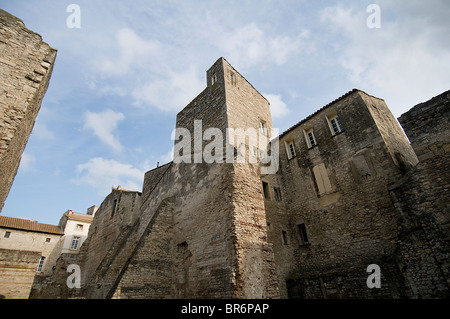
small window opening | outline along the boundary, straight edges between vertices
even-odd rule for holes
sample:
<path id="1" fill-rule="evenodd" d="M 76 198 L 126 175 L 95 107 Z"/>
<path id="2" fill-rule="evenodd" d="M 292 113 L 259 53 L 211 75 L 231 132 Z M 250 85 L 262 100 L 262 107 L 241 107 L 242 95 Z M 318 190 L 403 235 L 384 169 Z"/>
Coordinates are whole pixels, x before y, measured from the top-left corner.
<path id="1" fill-rule="evenodd" d="M 270 200 L 270 192 L 269 185 L 268 183 L 263 181 L 262 183 L 264 196 L 265 199 Z"/>
<path id="2" fill-rule="evenodd" d="M 309 243 L 307 235 L 306 228 L 304 223 L 298 225 L 298 229 L 300 238 L 301 244 L 307 244 Z"/>
<path id="3" fill-rule="evenodd" d="M 274 187 L 274 191 L 275 199 L 276 201 L 280 201 L 282 200 L 281 193 L 281 189 L 278 187 Z"/>
<path id="4" fill-rule="evenodd" d="M 288 245 L 287 234 L 287 232 L 286 231 L 282 231 L 282 235 L 283 245 Z"/>
<path id="5" fill-rule="evenodd" d="M 43 257 L 42 255 L 39 261 L 38 266 L 36 270 L 37 272 L 41 272 L 42 270 L 45 259 L 44 255 Z"/>
<path id="6" fill-rule="evenodd" d="M 4 235 L 4 238 L 10 238 L 11 232 L 10 231 L 6 231 Z"/>

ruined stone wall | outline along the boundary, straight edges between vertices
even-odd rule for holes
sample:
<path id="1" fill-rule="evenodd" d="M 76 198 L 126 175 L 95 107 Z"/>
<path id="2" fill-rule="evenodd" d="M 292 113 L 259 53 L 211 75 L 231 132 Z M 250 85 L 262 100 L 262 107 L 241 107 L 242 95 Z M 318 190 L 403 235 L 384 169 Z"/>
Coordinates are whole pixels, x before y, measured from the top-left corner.
<path id="1" fill-rule="evenodd" d="M 448 298 L 450 294 L 449 288 L 450 284 L 450 207 L 448 194 L 450 187 L 450 130 L 448 126 L 450 118 L 450 90 L 428 101 L 420 104 L 398 118 L 419 158 L 420 162 L 400 180 L 390 185 L 390 193 L 397 209 L 402 218 L 402 232 L 398 239 L 398 257 L 402 264 L 402 271 L 410 284 L 413 298 Z"/>
<path id="2" fill-rule="evenodd" d="M 27 299 L 30 293 L 30 291 L 36 271 L 41 253 L 37 251 L 14 250 L 10 249 L 0 249 L 0 299 L 6 298 L 7 299 Z"/>
<path id="3" fill-rule="evenodd" d="M 285 227 L 280 234 L 276 227 L 269 234 L 269 239 L 274 241 L 276 262 L 280 269 L 280 286 L 299 291 L 306 289 L 298 280 L 312 280 L 321 287 L 320 293 L 314 297 L 345 297 L 352 291 L 364 290 L 370 295 L 366 285 L 364 272 L 369 264 L 378 264 L 384 271 L 383 275 L 392 278 L 398 275 L 393 256 L 392 238 L 398 234 L 398 218 L 388 193 L 387 186 L 389 181 L 401 178 L 401 171 L 395 164 L 376 122 L 368 108 L 367 101 L 372 101 L 380 108 L 387 108 L 384 103 L 378 103 L 378 99 L 369 96 L 363 92 L 354 90 L 322 109 L 282 135 L 280 139 L 280 172 L 284 197 L 288 215 L 281 227 Z M 328 120 L 334 115 L 338 116 L 343 128 L 341 132 L 333 135 Z M 294 142 L 296 156 L 289 159 L 284 142 Z M 313 129 L 316 145 L 308 148 L 306 131 Z M 385 291 L 385 296 L 402 296 L 405 292 L 392 287 Z M 360 274 L 357 280 L 344 282 L 343 275 L 350 272 Z M 397 134 L 390 139 L 400 139 L 399 145 L 407 145 L 405 134 Z M 308 242 L 302 240 L 299 225 L 305 226 Z M 286 287 L 283 281 L 291 279 L 290 287 Z M 272 212 L 268 212 L 269 219 L 277 219 Z M 391 135 L 400 130 L 391 130 Z M 395 282 L 386 278 L 385 282 Z M 304 297 L 313 297 L 305 293 Z M 340 280 L 340 288 L 336 285 Z M 389 110 L 383 110 L 385 115 Z M 396 121 L 389 121 L 390 125 Z"/>
<path id="4" fill-rule="evenodd" d="M 27 29 L 21 20 L 0 9 L 0 81 L 1 85 L 0 92 L 0 185 L 0 211 L 9 192 L 18 169 L 21 157 L 31 132 L 43 98 L 48 86 L 56 55 L 56 50 L 43 42 L 41 36 Z"/>

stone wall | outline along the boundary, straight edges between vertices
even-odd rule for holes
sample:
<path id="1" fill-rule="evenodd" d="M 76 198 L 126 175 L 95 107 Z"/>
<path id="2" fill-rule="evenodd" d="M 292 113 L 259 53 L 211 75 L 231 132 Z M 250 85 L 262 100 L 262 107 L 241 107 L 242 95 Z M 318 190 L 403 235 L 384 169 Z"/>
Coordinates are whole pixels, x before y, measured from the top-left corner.
<path id="1" fill-rule="evenodd" d="M 0 185 L 0 211 L 9 192 L 18 169 L 21 157 L 34 125 L 35 119 L 39 111 L 41 103 L 48 86 L 56 55 L 56 50 L 43 42 L 41 36 L 25 28 L 24 23 L 19 19 L 0 9 L 0 81 L 1 85 L 0 92 Z"/>
<path id="2" fill-rule="evenodd" d="M 450 284 L 450 207 L 448 194 L 450 187 L 450 130 L 448 126 L 450 119 L 450 90 L 428 101 L 420 104 L 398 118 L 419 158 L 420 162 L 400 180 L 390 185 L 390 194 L 399 213 L 402 217 L 402 232 L 398 239 L 398 248 L 397 252 L 402 264 L 402 271 L 408 279 L 414 298 L 448 298 L 450 294 L 449 288 Z"/>
<path id="3" fill-rule="evenodd" d="M 7 299 L 28 299 L 38 264 L 41 253 L 36 251 L 30 251 L 6 249 L 0 249 L 0 299 L 6 298 Z"/>
<path id="4" fill-rule="evenodd" d="M 401 170 L 397 164 L 394 153 L 401 150 L 404 158 L 411 162 L 416 161 L 414 153 L 400 127 L 383 101 L 358 90 L 354 90 L 318 111 L 283 134 L 280 139 L 280 180 L 285 208 L 279 206 L 273 211 L 267 211 L 268 220 L 275 225 L 269 233 L 269 240 L 273 242 L 281 289 L 286 297 L 289 290 L 305 291 L 304 297 L 322 298 L 331 295 L 343 297 L 352 295 L 371 296 L 365 282 L 367 265 L 379 264 L 387 282 L 393 282 L 392 277 L 398 276 L 393 256 L 394 252 L 392 238 L 398 234 L 399 218 L 391 201 L 387 187 L 390 181 L 401 178 Z M 341 132 L 333 133 L 329 120 L 337 115 L 342 127 Z M 311 280 L 321 287 L 320 293 L 314 296 L 309 292 L 306 283 Z M 384 296 L 401 296 L 405 293 L 400 290 L 386 290 Z M 289 159 L 287 143 L 293 143 L 296 155 Z M 312 129 L 316 145 L 308 145 L 308 132 Z M 375 121 L 372 108 L 376 108 L 383 118 Z M 326 293 L 326 283 L 334 287 Z M 333 282 L 339 282 L 340 288 L 335 288 Z M 302 236 L 305 231 L 307 236 L 307 243 Z M 344 278 L 353 278 L 350 282 Z M 356 291 L 365 291 L 362 295 Z M 386 138 L 387 131 L 391 135 Z"/>

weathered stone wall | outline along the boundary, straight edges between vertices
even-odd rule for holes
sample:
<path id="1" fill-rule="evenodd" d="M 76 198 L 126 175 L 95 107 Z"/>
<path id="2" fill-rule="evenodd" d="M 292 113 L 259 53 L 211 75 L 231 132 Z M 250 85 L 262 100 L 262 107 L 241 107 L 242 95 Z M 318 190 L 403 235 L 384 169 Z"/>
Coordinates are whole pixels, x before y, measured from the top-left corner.
<path id="1" fill-rule="evenodd" d="M 34 125 L 35 119 L 39 111 L 41 103 L 48 86 L 56 55 L 56 50 L 43 42 L 41 36 L 25 28 L 24 23 L 19 19 L 0 9 L 0 81 L 1 85 L 0 92 L 0 185 L 0 211 L 9 192 L 18 169 L 21 157 Z"/>
<path id="2" fill-rule="evenodd" d="M 450 207 L 449 200 L 450 178 L 450 130 L 448 126 L 450 119 L 450 90 L 428 101 L 420 104 L 398 118 L 421 161 L 400 180 L 390 186 L 390 193 L 397 209 L 402 218 L 402 232 L 398 239 L 398 247 L 397 252 L 402 264 L 402 270 L 410 285 L 413 298 L 448 298 L 450 294 Z"/>
<path id="3" fill-rule="evenodd" d="M 0 249 L 0 299 L 6 298 L 7 299 L 27 299 L 29 296 L 41 253 L 36 251 L 15 250 L 9 249 Z"/>
<path id="4" fill-rule="evenodd" d="M 313 280 L 324 283 L 326 273 L 330 282 L 350 271 L 363 274 L 369 264 L 378 264 L 383 269 L 392 269 L 383 273 L 386 278 L 389 273 L 396 277 L 395 264 L 392 264 L 394 250 L 391 239 L 397 235 L 399 218 L 390 199 L 387 186 L 390 181 L 401 178 L 401 171 L 394 161 L 394 157 L 383 135 L 386 131 L 391 135 L 388 142 L 405 148 L 404 157 L 414 161 L 415 156 L 399 126 L 383 102 L 360 91 L 354 90 L 314 114 L 283 134 L 280 139 L 280 179 L 286 206 L 287 216 L 275 216 L 277 212 L 267 212 L 269 220 L 278 224 L 269 234 L 269 239 L 274 242 L 276 261 L 279 271 L 280 286 L 287 288 L 284 281 Z M 367 290 L 366 295 L 370 295 L 363 276 L 359 276 L 360 281 L 345 282 L 341 279 L 339 296 L 346 297 L 345 291 Z M 327 116 L 337 114 L 343 127 L 343 132 L 333 135 L 327 121 Z M 313 127 L 316 145 L 309 148 L 304 133 Z M 375 105 L 389 121 L 375 121 L 371 109 Z M 288 160 L 285 142 L 294 142 L 296 156 Z M 306 243 L 302 242 L 299 227 L 302 223 L 305 227 L 308 239 Z M 403 291 L 390 291 L 392 296 L 402 295 Z M 322 293 L 314 297 L 327 297 Z M 287 289 L 280 289 L 286 293 L 282 297 L 286 297 Z M 333 294 L 338 290 L 332 288 Z M 387 277 L 384 282 L 391 281 Z"/>

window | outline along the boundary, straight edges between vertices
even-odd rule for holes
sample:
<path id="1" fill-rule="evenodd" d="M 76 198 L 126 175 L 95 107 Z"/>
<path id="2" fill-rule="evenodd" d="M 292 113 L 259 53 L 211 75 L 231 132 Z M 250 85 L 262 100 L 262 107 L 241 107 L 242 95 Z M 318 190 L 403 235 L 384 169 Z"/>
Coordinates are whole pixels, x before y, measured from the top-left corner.
<path id="1" fill-rule="evenodd" d="M 114 218 L 112 217 L 114 216 L 117 204 L 117 199 L 115 199 L 113 205 L 113 207 L 110 218 Z"/>
<path id="2" fill-rule="evenodd" d="M 43 257 L 42 255 L 39 261 L 38 266 L 36 270 L 37 272 L 41 272 L 42 270 L 45 259 L 44 255 Z"/>
<path id="3" fill-rule="evenodd" d="M 77 224 L 76 226 L 76 230 L 80 230 L 79 231 L 83 230 L 83 225 L 81 224 Z"/>
<path id="4" fill-rule="evenodd" d="M 4 238 L 9 238 L 11 234 L 11 232 L 10 231 L 6 231 L 4 235 Z"/>
<path id="5" fill-rule="evenodd" d="M 268 134 L 267 128 L 267 124 L 266 122 L 261 120 L 260 123 L 260 129 L 262 133 L 263 134 L 267 136 Z"/>
<path id="6" fill-rule="evenodd" d="M 298 225 L 297 224 L 299 233 L 301 244 L 304 245 L 302 244 L 307 244 L 309 243 L 306 231 L 306 228 L 304 223 Z"/>
<path id="7" fill-rule="evenodd" d="M 282 231 L 282 237 L 283 245 L 288 245 L 287 237 L 287 233 L 286 231 Z"/>
<path id="8" fill-rule="evenodd" d="M 46 238 L 46 241 L 44 242 L 48 243 L 51 242 L 51 238 Z"/>
<path id="9" fill-rule="evenodd" d="M 343 131 L 343 128 L 340 120 L 336 112 L 327 115 L 327 121 L 330 128 L 331 132 L 333 136 Z"/>
<path id="10" fill-rule="evenodd" d="M 267 223 L 267 231 L 271 231 L 271 223 Z"/>
<path id="11" fill-rule="evenodd" d="M 281 189 L 277 187 L 274 187 L 274 193 L 276 202 L 277 201 L 281 201 L 282 197 L 281 199 Z"/>
<path id="12" fill-rule="evenodd" d="M 332 187 L 328 174 L 327 170 L 324 164 L 322 163 L 313 167 L 313 172 L 318 190 L 318 196 L 323 195 L 332 192 Z"/>
<path id="13" fill-rule="evenodd" d="M 317 145 L 317 143 L 314 134 L 313 128 L 312 127 L 304 131 L 305 138 L 308 146 L 308 148 L 312 148 L 313 146 Z"/>
<path id="14" fill-rule="evenodd" d="M 230 76 L 231 80 L 231 84 L 234 85 L 236 85 L 236 77 L 234 73 L 231 73 Z"/>
<path id="15" fill-rule="evenodd" d="M 270 200 L 270 194 L 269 185 L 268 183 L 263 181 L 262 183 L 264 196 L 265 199 Z"/>
<path id="16" fill-rule="evenodd" d="M 76 250 L 78 247 L 80 239 L 80 237 L 75 237 L 77 236 L 73 237 L 71 245 L 71 249 Z"/>
<path id="17" fill-rule="evenodd" d="M 217 81 L 217 75 L 214 73 L 212 76 L 212 85 L 214 85 Z"/>
<path id="18" fill-rule="evenodd" d="M 285 144 L 287 156 L 289 160 L 296 156 L 293 140 L 288 140 L 290 141 L 285 141 Z"/>

